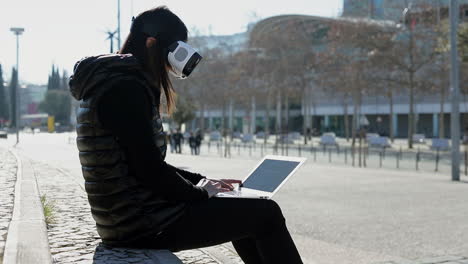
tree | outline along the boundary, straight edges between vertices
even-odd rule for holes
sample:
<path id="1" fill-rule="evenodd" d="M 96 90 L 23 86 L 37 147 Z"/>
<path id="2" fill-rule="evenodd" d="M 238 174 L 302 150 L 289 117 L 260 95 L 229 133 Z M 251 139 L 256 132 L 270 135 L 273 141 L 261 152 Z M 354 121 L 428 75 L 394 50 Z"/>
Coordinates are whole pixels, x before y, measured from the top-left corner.
<path id="1" fill-rule="evenodd" d="M 4 126 L 3 125 L 3 123 L 7 121 L 5 120 L 9 120 L 9 112 L 8 105 L 9 105 L 8 101 L 6 97 L 6 92 L 4 84 L 2 68 L 0 64 L 0 125 Z"/>
<path id="2" fill-rule="evenodd" d="M 176 106 L 177 106 L 176 110 L 173 114 L 172 117 L 180 128 L 183 124 L 192 120 L 195 118 L 195 111 L 196 109 L 194 105 L 191 101 L 184 98 L 184 97 L 179 96 L 177 97 Z"/>
<path id="3" fill-rule="evenodd" d="M 9 89 L 10 93 L 10 106 L 11 108 L 10 113 L 11 121 L 10 125 L 11 127 L 15 127 L 16 125 L 16 101 L 17 103 L 16 96 L 16 91 L 18 84 L 18 76 L 17 71 L 14 67 L 12 71 L 12 76 L 10 81 L 10 85 Z"/>
<path id="4" fill-rule="evenodd" d="M 39 104 L 39 109 L 44 112 L 52 116 L 54 116 L 56 121 L 64 125 L 68 125 L 70 121 L 71 107 L 71 101 L 70 96 L 68 91 L 58 90 L 52 90 L 47 92 L 45 97 L 43 101 Z"/>
<path id="5" fill-rule="evenodd" d="M 61 90 L 62 82 L 59 71 L 59 69 L 54 66 L 56 65 L 52 65 L 52 70 L 50 76 L 49 74 L 48 83 L 48 91 L 57 90 Z"/>

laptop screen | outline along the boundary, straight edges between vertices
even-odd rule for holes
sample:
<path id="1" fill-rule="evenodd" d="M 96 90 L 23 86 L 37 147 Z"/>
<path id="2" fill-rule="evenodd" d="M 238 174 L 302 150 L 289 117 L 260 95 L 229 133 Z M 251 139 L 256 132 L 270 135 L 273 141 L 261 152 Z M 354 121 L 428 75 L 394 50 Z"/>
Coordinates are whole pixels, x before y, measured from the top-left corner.
<path id="1" fill-rule="evenodd" d="M 257 168 L 246 180 L 243 184 L 243 187 L 254 189 L 266 192 L 272 192 L 276 190 L 276 189 L 301 162 L 279 160 L 265 159 Z"/>

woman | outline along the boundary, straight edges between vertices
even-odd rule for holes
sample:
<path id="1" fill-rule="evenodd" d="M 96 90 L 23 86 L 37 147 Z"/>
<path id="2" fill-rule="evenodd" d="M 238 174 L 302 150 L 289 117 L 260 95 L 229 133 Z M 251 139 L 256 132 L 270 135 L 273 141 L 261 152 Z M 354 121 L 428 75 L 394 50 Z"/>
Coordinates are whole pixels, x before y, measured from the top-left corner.
<path id="1" fill-rule="evenodd" d="M 231 241 L 245 263 L 303 263 L 286 227 L 284 218 L 279 207 L 274 201 L 255 199 L 229 199 L 213 198 L 217 193 L 233 190 L 232 184 L 240 182 L 233 180 L 204 180 L 203 176 L 176 168 L 165 162 L 166 144 L 160 116 L 160 94 L 164 92 L 168 114 L 173 111 L 175 95 L 168 76 L 169 72 L 183 78 L 190 74 L 171 58 L 180 46 L 187 46 L 187 29 L 182 21 L 165 7 L 159 7 L 140 14 L 133 22 L 130 34 L 119 53 L 85 58 L 77 63 L 70 81 L 71 94 L 81 102 L 77 118 L 77 144 L 88 198 L 99 235 L 104 243 L 111 246 L 165 249 L 176 251 L 209 246 Z"/>

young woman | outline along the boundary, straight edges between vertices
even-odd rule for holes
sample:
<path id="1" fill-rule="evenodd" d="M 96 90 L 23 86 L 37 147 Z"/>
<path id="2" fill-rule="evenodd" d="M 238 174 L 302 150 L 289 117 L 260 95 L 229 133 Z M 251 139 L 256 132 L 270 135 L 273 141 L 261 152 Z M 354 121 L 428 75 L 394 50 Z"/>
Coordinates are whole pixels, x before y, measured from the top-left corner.
<path id="1" fill-rule="evenodd" d="M 303 263 L 288 231 L 280 208 L 274 201 L 259 199 L 231 199 L 213 198 L 217 193 L 232 190 L 232 184 L 240 182 L 233 180 L 208 180 L 203 176 L 173 167 L 164 161 L 166 153 L 166 141 L 160 116 L 160 95 L 164 93 L 168 113 L 173 112 L 175 94 L 168 76 L 169 72 L 182 78 L 188 76 L 200 59 L 187 44 L 187 28 L 181 20 L 164 6 L 144 12 L 134 19 L 130 33 L 119 54 L 104 55 L 84 58 L 75 65 L 74 74 L 70 80 L 71 93 L 81 103 L 77 119 L 77 145 L 88 198 L 99 235 L 104 243 L 111 246 L 166 249 L 177 251 L 210 246 L 230 241 L 246 264 L 270 263 Z M 184 58 L 191 53 L 195 59 L 185 65 Z M 180 47 L 185 47 L 183 53 L 178 52 Z"/>

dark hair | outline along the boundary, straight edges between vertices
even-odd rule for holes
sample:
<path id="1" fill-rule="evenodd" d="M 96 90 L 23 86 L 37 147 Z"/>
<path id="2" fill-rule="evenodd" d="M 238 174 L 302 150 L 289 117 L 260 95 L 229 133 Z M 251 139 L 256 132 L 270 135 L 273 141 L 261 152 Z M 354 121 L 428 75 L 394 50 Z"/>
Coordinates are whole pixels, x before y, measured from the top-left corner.
<path id="1" fill-rule="evenodd" d="M 172 114 L 175 109 L 176 94 L 169 78 L 167 69 L 170 65 L 167 60 L 168 46 L 177 41 L 186 41 L 188 33 L 187 27 L 180 19 L 165 6 L 161 6 L 156 8 L 148 10 L 140 14 L 134 19 L 131 30 L 119 53 L 124 54 L 130 53 L 138 59 L 142 64 L 144 70 L 148 72 L 154 80 L 154 83 L 158 90 L 156 94 L 160 95 L 161 87 L 164 91 L 167 104 L 167 110 L 168 114 Z M 146 48 L 146 39 L 149 37 L 155 37 L 157 40 L 154 46 Z M 150 25 L 153 34 L 143 33 L 143 28 Z"/>

